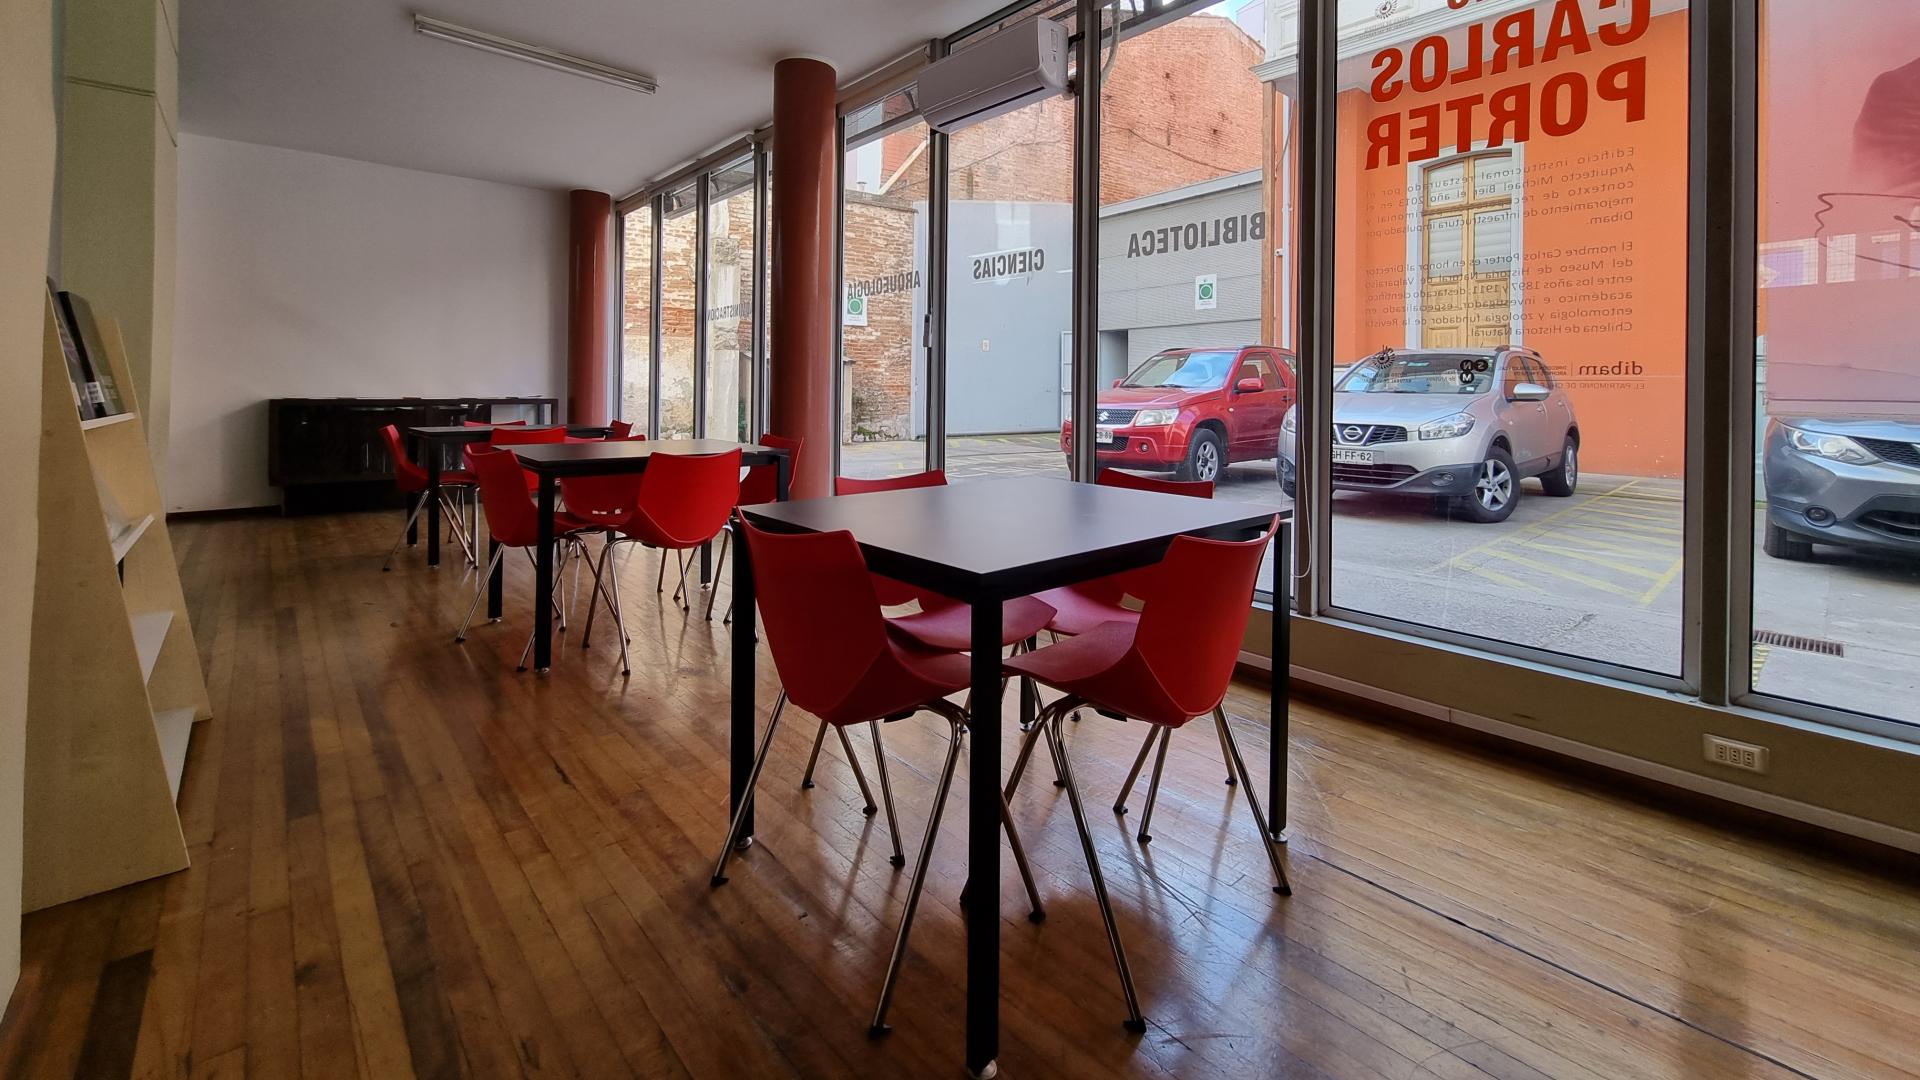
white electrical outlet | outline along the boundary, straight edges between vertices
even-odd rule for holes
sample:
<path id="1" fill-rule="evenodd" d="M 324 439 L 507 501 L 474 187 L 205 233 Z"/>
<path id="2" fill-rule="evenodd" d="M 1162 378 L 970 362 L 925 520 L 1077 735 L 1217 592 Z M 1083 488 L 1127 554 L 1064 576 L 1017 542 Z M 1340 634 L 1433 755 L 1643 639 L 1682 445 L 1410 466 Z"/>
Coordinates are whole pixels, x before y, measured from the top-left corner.
<path id="1" fill-rule="evenodd" d="M 1769 749 L 1765 747 L 1733 740 L 1707 733 L 1704 737 L 1704 755 L 1707 761 L 1739 770 L 1765 774 L 1768 770 Z"/>

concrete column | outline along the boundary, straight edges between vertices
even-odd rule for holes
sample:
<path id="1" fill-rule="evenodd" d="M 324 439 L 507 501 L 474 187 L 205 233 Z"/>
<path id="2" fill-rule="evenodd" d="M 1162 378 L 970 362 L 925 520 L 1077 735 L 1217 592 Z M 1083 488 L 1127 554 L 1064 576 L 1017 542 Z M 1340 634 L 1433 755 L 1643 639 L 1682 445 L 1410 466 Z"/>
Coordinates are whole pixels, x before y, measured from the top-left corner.
<path id="1" fill-rule="evenodd" d="M 603 424 L 609 421 L 609 329 L 612 313 L 612 198 L 606 193 L 575 189 L 569 193 L 570 226 L 569 245 L 568 342 L 566 422 L 577 424 Z"/>
<path id="2" fill-rule="evenodd" d="M 769 398 L 770 432 L 806 440 L 791 486 L 795 498 L 830 495 L 834 406 L 833 340 L 839 301 L 834 294 L 835 209 L 839 183 L 836 144 L 836 73 L 831 66 L 813 59 L 791 58 L 776 63 L 771 207 L 772 249 Z"/>

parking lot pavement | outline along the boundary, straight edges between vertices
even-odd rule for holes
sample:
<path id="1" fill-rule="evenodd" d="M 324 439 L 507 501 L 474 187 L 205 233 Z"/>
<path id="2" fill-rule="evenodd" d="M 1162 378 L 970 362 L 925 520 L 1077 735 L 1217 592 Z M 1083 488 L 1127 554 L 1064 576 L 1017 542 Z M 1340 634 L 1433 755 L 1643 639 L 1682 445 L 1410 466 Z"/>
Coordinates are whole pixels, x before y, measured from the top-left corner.
<path id="1" fill-rule="evenodd" d="M 1345 492 L 1335 495 L 1333 601 L 1339 607 L 1673 675 L 1680 672 L 1684 505 L 1679 480 L 1587 475 L 1574 498 L 1552 499 L 1530 481 L 1512 517 L 1497 525 L 1476 525 L 1437 513 L 1430 500 Z M 1812 562 L 1772 560 L 1757 548 L 1754 629 L 1784 636 L 1788 642 L 1756 646 L 1752 662 L 1758 690 L 1920 724 L 1920 564 L 1885 561 L 1821 547 Z M 954 481 L 1001 475 L 1067 474 L 1055 435 L 1037 434 L 952 439 L 947 448 L 948 473 Z M 852 475 L 895 475 L 924 467 L 923 443 L 877 443 L 843 447 L 843 470 Z M 1217 484 L 1216 497 L 1286 506 L 1270 462 L 1233 465 Z M 1271 553 L 1260 587 L 1271 588 Z"/>

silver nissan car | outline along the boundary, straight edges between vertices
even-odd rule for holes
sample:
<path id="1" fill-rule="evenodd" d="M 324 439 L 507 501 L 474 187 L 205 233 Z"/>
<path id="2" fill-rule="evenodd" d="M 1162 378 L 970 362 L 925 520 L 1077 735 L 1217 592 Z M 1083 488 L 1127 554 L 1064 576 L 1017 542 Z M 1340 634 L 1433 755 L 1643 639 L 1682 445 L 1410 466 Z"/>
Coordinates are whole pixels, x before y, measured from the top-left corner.
<path id="1" fill-rule="evenodd" d="M 1334 385 L 1332 479 L 1334 489 L 1428 495 L 1473 522 L 1496 523 L 1509 517 L 1518 503 L 1522 478 L 1538 477 L 1546 494 L 1562 497 L 1574 495 L 1578 480 L 1579 428 L 1571 399 L 1536 353 L 1522 348 L 1385 350 L 1353 365 Z M 1280 482 L 1288 495 L 1294 492 L 1296 414 L 1291 410 L 1284 420 L 1279 442 Z"/>

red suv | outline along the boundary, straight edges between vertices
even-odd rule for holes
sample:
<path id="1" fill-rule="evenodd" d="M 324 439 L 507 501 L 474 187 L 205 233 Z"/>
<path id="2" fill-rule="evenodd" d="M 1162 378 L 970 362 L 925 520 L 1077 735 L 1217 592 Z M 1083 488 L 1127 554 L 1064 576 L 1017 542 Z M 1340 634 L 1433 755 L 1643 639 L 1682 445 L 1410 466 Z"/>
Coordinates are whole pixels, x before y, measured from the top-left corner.
<path id="1" fill-rule="evenodd" d="M 1281 422 L 1297 398 L 1291 354 L 1266 346 L 1167 349 L 1154 355 L 1099 395 L 1096 412 L 1098 465 L 1176 472 L 1183 480 L 1216 480 L 1227 463 L 1274 459 Z M 1061 448 L 1071 456 L 1072 424 L 1062 424 Z"/>

